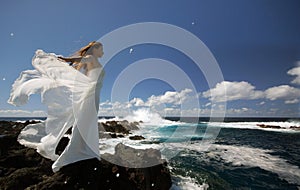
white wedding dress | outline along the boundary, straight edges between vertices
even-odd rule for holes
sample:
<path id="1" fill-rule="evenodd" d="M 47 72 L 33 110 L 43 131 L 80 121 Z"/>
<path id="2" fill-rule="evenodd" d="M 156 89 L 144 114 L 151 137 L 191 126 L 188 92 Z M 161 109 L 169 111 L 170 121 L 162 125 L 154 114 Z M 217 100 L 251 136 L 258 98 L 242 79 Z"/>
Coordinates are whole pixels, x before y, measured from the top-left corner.
<path id="1" fill-rule="evenodd" d="M 99 95 L 104 74 L 101 66 L 90 71 L 86 75 L 69 66 L 68 63 L 58 60 L 56 55 L 52 53 L 46 53 L 41 50 L 37 50 L 32 60 L 32 64 L 35 70 L 27 70 L 22 72 L 20 76 L 13 85 L 8 103 L 18 106 L 26 104 L 31 94 L 40 93 L 42 102 L 47 105 L 48 110 L 46 119 L 43 123 L 31 124 L 23 129 L 18 138 L 20 143 L 28 147 L 35 148 L 41 155 L 54 161 L 52 168 L 54 172 L 58 171 L 61 167 L 84 159 L 97 158 L 100 160 L 99 145 L 98 120 Z M 59 142 L 66 132 L 71 127 L 73 127 L 69 143 L 61 155 L 56 155 L 55 150 Z"/>

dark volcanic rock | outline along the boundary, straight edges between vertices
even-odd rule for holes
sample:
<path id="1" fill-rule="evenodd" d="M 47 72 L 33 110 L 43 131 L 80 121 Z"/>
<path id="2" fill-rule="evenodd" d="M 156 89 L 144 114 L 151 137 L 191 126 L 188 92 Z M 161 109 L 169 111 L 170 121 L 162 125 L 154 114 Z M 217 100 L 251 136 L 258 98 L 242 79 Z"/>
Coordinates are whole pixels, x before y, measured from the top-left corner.
<path id="1" fill-rule="evenodd" d="M 109 133 L 110 137 L 113 138 L 124 138 L 125 136 L 121 134 L 111 133 Z"/>
<path id="2" fill-rule="evenodd" d="M 139 123 L 137 122 L 129 122 L 125 120 L 121 121 L 108 121 L 104 123 L 99 123 L 99 131 L 102 132 L 109 132 L 118 133 L 129 134 L 129 131 L 132 130 L 136 130 L 140 129 L 138 127 Z"/>
<path id="3" fill-rule="evenodd" d="M 268 125 L 262 124 L 258 124 L 256 125 L 262 128 L 270 128 L 277 129 L 281 129 L 281 127 L 276 125 Z"/>
<path id="4" fill-rule="evenodd" d="M 63 152 L 65 148 L 68 144 L 70 140 L 68 137 L 65 137 L 61 138 L 61 139 L 58 144 L 55 150 L 55 154 L 59 155 Z"/>
<path id="5" fill-rule="evenodd" d="M 51 168 L 53 161 L 43 158 L 33 149 L 27 148 L 21 145 L 17 141 L 17 137 L 21 129 L 31 122 L 24 123 L 12 122 L 4 122 L 0 121 L 0 144 L 1 148 L 0 163 L 0 189 L 11 190 L 21 189 L 32 190 L 40 190 L 51 189 L 55 190 L 64 189 L 99 189 L 124 190 L 145 189 L 168 190 L 171 186 L 171 178 L 165 162 L 160 157 L 160 152 L 154 149 L 138 150 L 128 147 L 122 144 L 117 145 L 115 155 L 107 155 L 108 157 L 102 155 L 103 159 L 100 161 L 96 159 L 83 160 L 63 167 L 59 172 L 53 173 Z M 124 161 L 130 159 L 144 165 L 143 161 L 148 163 L 160 163 L 146 168 L 132 168 L 120 166 L 112 162 L 115 157 Z M 67 143 L 68 139 L 64 139 L 57 151 L 61 151 Z M 134 158 L 131 154 L 134 154 L 139 154 L 140 158 Z"/>
<path id="6" fill-rule="evenodd" d="M 146 139 L 144 137 L 139 135 L 134 135 L 136 136 L 130 136 L 129 139 L 132 140 L 141 140 Z"/>
<path id="7" fill-rule="evenodd" d="M 300 130 L 300 126 L 290 126 L 290 129 L 299 130 Z"/>
<path id="8" fill-rule="evenodd" d="M 116 121 L 109 121 L 105 123 L 101 123 L 101 124 L 106 132 L 111 132 L 118 133 L 129 134 L 129 131 L 131 131 L 127 129 L 122 125 Z"/>
<path id="9" fill-rule="evenodd" d="M 284 129 L 286 128 L 275 125 L 268 125 L 262 124 L 258 124 L 256 125 L 262 128 L 266 128 L 279 129 Z M 300 126 L 291 126 L 288 128 L 295 130 L 300 130 Z"/>

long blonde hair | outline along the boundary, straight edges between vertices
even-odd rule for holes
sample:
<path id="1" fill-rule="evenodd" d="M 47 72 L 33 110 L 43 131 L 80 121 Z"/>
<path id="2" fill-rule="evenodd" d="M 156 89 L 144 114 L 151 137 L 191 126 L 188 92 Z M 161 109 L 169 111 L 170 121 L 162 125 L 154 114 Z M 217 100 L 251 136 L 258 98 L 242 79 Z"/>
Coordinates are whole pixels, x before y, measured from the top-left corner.
<path id="1" fill-rule="evenodd" d="M 82 58 L 86 55 L 91 55 L 94 53 L 92 52 L 94 48 L 98 48 L 102 46 L 103 46 L 100 42 L 94 41 L 93 41 L 91 42 L 87 45 L 83 47 L 79 50 L 72 55 L 74 56 L 68 57 L 63 57 L 59 56 L 58 58 L 71 63 L 68 65 L 72 66 L 74 63 L 75 62 L 80 62 Z"/>
<path id="2" fill-rule="evenodd" d="M 101 43 L 96 41 L 93 41 L 91 42 L 87 45 L 83 47 L 78 51 L 77 50 L 76 55 L 80 56 L 91 55 L 92 55 L 92 52 L 94 48 L 98 48 L 102 46 L 102 44 Z"/>

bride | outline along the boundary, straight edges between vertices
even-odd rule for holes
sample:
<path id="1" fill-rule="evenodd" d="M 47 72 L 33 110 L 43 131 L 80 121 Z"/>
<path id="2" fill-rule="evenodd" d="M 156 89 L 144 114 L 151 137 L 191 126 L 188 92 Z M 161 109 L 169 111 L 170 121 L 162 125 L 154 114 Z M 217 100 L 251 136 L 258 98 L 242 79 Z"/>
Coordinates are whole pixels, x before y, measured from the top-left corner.
<path id="1" fill-rule="evenodd" d="M 47 105 L 47 117 L 45 121 L 40 123 L 28 125 L 21 132 L 18 138 L 19 142 L 28 147 L 35 148 L 39 154 L 54 161 L 52 168 L 55 173 L 62 167 L 78 161 L 92 158 L 96 158 L 100 160 L 99 145 L 98 120 L 99 95 L 104 75 L 103 69 L 97 58 L 103 57 L 103 47 L 101 43 L 93 41 L 78 51 L 78 57 L 61 57 L 51 53 L 46 53 L 41 50 L 37 50 L 32 60 L 33 70 L 29 70 L 23 71 L 18 79 L 14 82 L 8 103 L 18 106 L 26 104 L 31 94 L 40 93 L 42 102 Z M 68 145 L 60 155 L 57 155 L 55 151 L 59 142 L 66 133 L 72 126 L 72 131 Z"/>

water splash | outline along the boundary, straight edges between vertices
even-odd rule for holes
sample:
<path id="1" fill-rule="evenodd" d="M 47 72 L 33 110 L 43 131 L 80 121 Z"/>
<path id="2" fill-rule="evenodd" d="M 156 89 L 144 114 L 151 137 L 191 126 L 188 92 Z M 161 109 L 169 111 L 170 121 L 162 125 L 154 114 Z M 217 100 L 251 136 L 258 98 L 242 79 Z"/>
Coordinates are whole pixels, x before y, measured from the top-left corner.
<path id="1" fill-rule="evenodd" d="M 159 114 L 155 112 L 151 112 L 150 109 L 144 108 L 143 108 L 133 111 L 132 115 L 126 116 L 124 119 L 130 122 L 138 122 L 142 121 L 144 125 L 159 126 L 169 125 L 172 124 L 177 123 L 179 122 L 174 122 L 169 120 L 163 119 Z"/>

